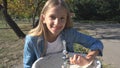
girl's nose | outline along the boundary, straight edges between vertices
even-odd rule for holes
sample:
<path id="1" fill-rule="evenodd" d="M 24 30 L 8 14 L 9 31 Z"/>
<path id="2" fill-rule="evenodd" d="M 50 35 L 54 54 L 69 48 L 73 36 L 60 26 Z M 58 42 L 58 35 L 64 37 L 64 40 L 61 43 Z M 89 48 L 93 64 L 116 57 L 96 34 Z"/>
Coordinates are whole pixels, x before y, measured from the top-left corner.
<path id="1" fill-rule="evenodd" d="M 55 24 L 58 25 L 61 23 L 61 20 L 57 18 L 56 17 Z"/>

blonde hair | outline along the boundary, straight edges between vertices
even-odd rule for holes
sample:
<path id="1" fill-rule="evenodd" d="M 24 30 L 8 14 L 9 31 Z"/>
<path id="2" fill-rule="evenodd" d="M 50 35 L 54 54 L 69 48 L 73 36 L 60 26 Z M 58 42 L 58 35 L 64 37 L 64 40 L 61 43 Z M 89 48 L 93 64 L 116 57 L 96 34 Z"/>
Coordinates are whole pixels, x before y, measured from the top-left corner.
<path id="1" fill-rule="evenodd" d="M 43 35 L 44 39 L 44 48 L 43 52 L 41 56 L 44 56 L 46 54 L 47 40 L 46 41 L 47 37 L 46 29 L 47 31 L 46 27 L 47 28 L 45 24 L 43 24 L 42 15 L 46 15 L 44 14 L 48 11 L 46 10 L 50 10 L 48 9 L 54 6 L 59 6 L 65 8 L 67 12 L 67 19 L 64 29 L 71 28 L 73 25 L 71 21 L 71 17 L 70 12 L 67 5 L 66 4 L 63 0 L 48 0 L 44 6 L 41 12 L 39 23 L 36 28 L 32 29 L 29 33 L 29 35 L 34 36 L 39 36 Z"/>
<path id="2" fill-rule="evenodd" d="M 29 35 L 35 36 L 39 36 L 44 35 L 44 39 L 46 36 L 46 32 L 45 31 L 46 25 L 44 25 L 42 20 L 41 15 L 46 13 L 49 8 L 55 6 L 60 6 L 66 9 L 67 13 L 67 19 L 66 24 L 64 29 L 69 28 L 71 28 L 73 25 L 71 21 L 70 11 L 66 3 L 64 2 L 66 1 L 60 0 L 48 0 L 44 6 L 41 12 L 39 23 L 36 28 L 33 29 L 29 31 Z"/>

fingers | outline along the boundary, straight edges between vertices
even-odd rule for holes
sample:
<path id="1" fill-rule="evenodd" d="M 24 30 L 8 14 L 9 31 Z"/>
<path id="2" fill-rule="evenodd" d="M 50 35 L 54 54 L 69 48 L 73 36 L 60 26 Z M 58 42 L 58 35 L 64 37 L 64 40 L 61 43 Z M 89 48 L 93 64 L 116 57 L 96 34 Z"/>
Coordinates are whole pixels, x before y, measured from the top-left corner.
<path id="1" fill-rule="evenodd" d="M 78 56 L 76 63 L 76 64 L 80 64 L 81 58 L 81 56 Z"/>
<path id="2" fill-rule="evenodd" d="M 70 60 L 70 64 L 74 64 L 82 66 L 86 65 L 90 63 L 89 60 L 88 60 L 84 57 L 80 55 L 76 55 L 76 54 L 72 57 L 70 57 L 69 62 Z"/>
<path id="3" fill-rule="evenodd" d="M 76 54 L 72 57 L 70 57 L 70 62 L 71 64 L 75 64 L 76 59 L 77 55 Z"/>
<path id="4" fill-rule="evenodd" d="M 76 55 L 76 54 L 72 57 L 70 57 L 69 61 L 70 59 L 70 64 L 79 64 L 80 62 L 81 55 L 80 57 L 80 55 Z"/>
<path id="5" fill-rule="evenodd" d="M 70 60 L 70 64 L 73 64 L 73 57 L 70 57 L 69 62 Z"/>

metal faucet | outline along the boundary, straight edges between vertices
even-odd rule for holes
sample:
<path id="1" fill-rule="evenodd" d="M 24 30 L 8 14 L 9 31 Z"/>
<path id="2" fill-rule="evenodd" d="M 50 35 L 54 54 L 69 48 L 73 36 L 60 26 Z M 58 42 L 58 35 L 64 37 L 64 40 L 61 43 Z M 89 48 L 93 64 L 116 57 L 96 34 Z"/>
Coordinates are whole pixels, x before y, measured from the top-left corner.
<path id="1" fill-rule="evenodd" d="M 63 54 L 62 58 L 64 62 L 63 63 L 62 68 L 70 68 L 69 57 L 68 52 L 66 48 L 66 41 L 64 40 L 62 41 L 63 45 Z"/>
<path id="2" fill-rule="evenodd" d="M 62 68 L 70 68 L 69 57 L 68 52 L 65 50 L 63 50 L 63 57 L 62 57 L 64 62 L 63 63 Z"/>

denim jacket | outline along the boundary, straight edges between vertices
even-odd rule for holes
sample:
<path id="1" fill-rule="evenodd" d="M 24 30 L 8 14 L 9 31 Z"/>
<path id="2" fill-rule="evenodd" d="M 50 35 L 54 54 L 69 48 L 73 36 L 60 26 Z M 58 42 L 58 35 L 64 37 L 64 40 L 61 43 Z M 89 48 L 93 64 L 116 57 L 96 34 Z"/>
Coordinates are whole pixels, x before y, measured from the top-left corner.
<path id="1" fill-rule="evenodd" d="M 83 46 L 92 50 L 97 50 L 101 51 L 99 53 L 100 57 L 101 55 L 102 57 L 103 45 L 98 39 L 93 38 L 90 36 L 83 34 L 72 28 L 68 29 L 65 29 L 60 33 L 61 41 L 64 40 L 65 40 L 67 49 L 67 51 L 72 52 L 74 52 L 73 45 L 75 43 L 77 43 L 83 45 Z M 39 36 L 33 36 L 27 35 L 25 39 L 24 51 L 23 62 L 24 68 L 31 68 L 31 67 L 35 60 L 38 60 L 36 59 L 40 58 L 41 55 L 43 55 L 44 44 L 44 40 L 43 36 L 37 37 Z"/>

